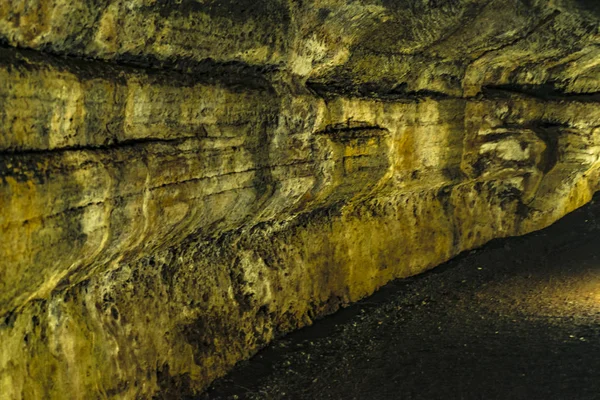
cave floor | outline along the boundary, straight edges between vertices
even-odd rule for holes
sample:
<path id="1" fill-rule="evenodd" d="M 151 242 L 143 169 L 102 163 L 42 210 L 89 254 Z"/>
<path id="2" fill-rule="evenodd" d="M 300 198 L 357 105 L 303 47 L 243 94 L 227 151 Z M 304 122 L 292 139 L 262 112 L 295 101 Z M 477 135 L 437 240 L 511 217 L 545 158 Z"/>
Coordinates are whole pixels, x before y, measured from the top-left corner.
<path id="1" fill-rule="evenodd" d="M 522 237 L 494 241 L 480 249 L 466 253 L 423 275 L 391 283 L 372 296 L 306 328 L 276 341 L 248 361 L 240 363 L 232 373 L 214 383 L 199 399 L 567 399 L 600 399 L 600 198 L 596 197 L 591 204 L 571 214 L 547 229 Z"/>

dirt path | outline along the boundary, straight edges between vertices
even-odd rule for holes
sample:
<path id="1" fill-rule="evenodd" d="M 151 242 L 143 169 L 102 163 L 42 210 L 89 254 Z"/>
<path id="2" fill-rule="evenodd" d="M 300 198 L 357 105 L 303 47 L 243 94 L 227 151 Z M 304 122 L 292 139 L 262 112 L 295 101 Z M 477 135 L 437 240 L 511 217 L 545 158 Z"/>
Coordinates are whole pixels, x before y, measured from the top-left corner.
<path id="1" fill-rule="evenodd" d="M 390 284 L 372 297 L 276 342 L 249 361 L 242 363 L 228 376 L 215 383 L 200 399 L 446 399 L 600 399 L 600 198 L 594 203 L 568 216 L 548 229 L 524 237 L 495 241 L 481 249 L 465 254 L 427 274 Z"/>

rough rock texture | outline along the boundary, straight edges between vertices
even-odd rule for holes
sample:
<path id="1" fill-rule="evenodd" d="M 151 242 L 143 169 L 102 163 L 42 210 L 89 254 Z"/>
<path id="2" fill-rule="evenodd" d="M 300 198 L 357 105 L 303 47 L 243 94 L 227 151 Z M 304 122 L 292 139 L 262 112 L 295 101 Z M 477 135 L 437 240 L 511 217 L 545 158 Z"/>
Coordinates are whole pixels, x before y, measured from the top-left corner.
<path id="1" fill-rule="evenodd" d="M 590 200 L 600 181 L 600 8 L 594 0 L 304 1 L 182 1 L 0 0 L 0 392 L 5 399 L 33 398 L 148 398 L 162 392 L 195 393 L 275 337 L 369 294 L 392 279 L 416 274 L 493 238 L 521 234 L 544 227 Z"/>

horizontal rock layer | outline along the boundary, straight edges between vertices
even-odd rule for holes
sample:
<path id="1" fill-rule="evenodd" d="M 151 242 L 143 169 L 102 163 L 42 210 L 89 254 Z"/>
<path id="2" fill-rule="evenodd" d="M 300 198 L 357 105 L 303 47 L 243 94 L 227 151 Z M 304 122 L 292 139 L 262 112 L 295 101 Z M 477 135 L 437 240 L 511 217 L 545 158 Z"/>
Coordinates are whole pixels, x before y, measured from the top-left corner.
<path id="1" fill-rule="evenodd" d="M 0 4 L 0 40 L 13 46 L 32 48 L 51 52 L 198 73 L 207 71 L 216 63 L 236 63 L 269 70 L 283 70 L 316 84 L 336 85 L 342 88 L 358 87 L 362 91 L 410 92 L 427 90 L 452 95 L 473 95 L 487 84 L 549 84 L 568 92 L 587 93 L 600 91 L 597 76 L 599 72 L 600 36 L 598 25 L 600 6 L 593 0 L 412 0 L 408 1 L 372 0 L 349 1 L 341 0 L 264 0 L 259 3 L 249 0 L 178 0 L 113 0 L 102 2 L 86 0 L 19 0 Z"/>
<path id="2" fill-rule="evenodd" d="M 127 398 L 150 397 L 157 393 L 195 393 L 274 338 L 367 295 L 392 279 L 414 275 L 493 238 L 523 234 L 546 226 L 589 200 L 598 188 L 600 141 L 598 8 L 587 1 L 494 1 L 328 2 L 267 1 L 257 5 L 234 2 L 108 2 L 32 0 L 0 3 L 0 211 L 0 393 L 9 398 Z"/>

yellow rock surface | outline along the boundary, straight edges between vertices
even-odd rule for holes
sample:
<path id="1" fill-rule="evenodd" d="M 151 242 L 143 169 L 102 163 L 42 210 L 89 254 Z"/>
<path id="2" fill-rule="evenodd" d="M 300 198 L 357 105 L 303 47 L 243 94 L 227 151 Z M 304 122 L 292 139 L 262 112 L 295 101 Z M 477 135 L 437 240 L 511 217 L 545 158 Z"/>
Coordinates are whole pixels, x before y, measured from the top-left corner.
<path id="1" fill-rule="evenodd" d="M 581 0 L 531 1 L 305 1 L 107 1 L 19 0 L 0 3 L 0 399 L 39 399 L 144 398 L 175 388 L 185 395 L 201 392 L 209 383 L 277 337 L 370 294 L 391 280 L 418 274 L 489 240 L 539 230 L 589 201 L 600 183 L 600 88 L 598 8 Z"/>

